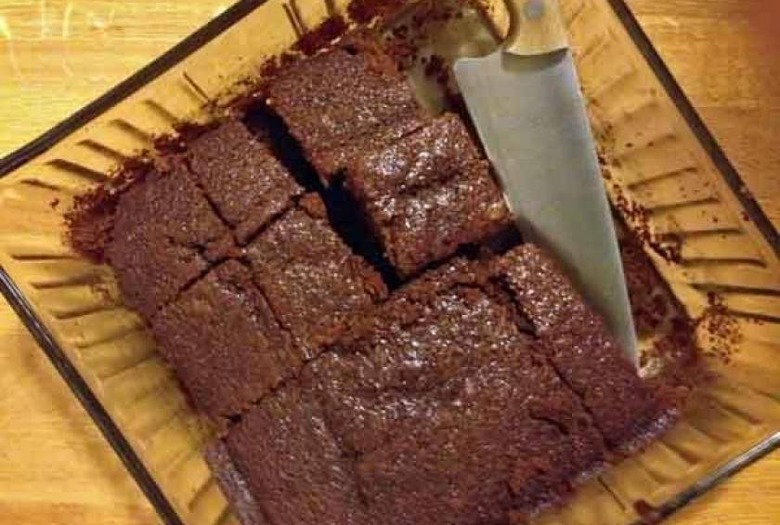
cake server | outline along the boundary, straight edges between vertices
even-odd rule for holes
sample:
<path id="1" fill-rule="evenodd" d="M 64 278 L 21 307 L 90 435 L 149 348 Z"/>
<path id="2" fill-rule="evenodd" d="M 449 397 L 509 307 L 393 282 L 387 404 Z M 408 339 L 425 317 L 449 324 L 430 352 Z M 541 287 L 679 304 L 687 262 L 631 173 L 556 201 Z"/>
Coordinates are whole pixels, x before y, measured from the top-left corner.
<path id="1" fill-rule="evenodd" d="M 508 0 L 512 21 L 509 37 L 497 51 L 485 57 L 459 59 L 454 65 L 454 73 L 477 131 L 503 186 L 505 196 L 522 234 L 555 254 L 590 304 L 604 316 L 611 330 L 633 363 L 637 364 L 636 338 L 616 235 L 584 104 L 557 0 Z"/>

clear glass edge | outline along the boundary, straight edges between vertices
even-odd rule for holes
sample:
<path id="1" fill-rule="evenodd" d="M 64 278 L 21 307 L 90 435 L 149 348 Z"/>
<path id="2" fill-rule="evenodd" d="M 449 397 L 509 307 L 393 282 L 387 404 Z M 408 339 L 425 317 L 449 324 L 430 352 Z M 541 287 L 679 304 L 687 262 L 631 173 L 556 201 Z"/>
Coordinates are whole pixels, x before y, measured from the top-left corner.
<path id="1" fill-rule="evenodd" d="M 56 341 L 8 273 L 0 265 L 0 291 L 111 446 L 166 525 L 184 525 L 173 507 L 121 431 Z M 237 23 L 267 0 L 240 0 L 164 54 L 62 122 L 29 143 L 0 160 L 0 179 L 46 151 L 68 135 L 167 71 Z M 739 198 L 744 208 L 775 252 L 780 256 L 780 236 L 756 201 L 738 190 L 743 183 L 740 176 L 716 141 L 655 49 L 624 0 L 609 0 L 610 5 L 660 82 L 732 190 Z M 748 466 L 780 447 L 780 432 L 776 432 L 712 471 L 655 509 L 652 518 L 653 522 L 667 517 Z M 637 524 L 644 523 L 646 518 L 641 516 Z"/>

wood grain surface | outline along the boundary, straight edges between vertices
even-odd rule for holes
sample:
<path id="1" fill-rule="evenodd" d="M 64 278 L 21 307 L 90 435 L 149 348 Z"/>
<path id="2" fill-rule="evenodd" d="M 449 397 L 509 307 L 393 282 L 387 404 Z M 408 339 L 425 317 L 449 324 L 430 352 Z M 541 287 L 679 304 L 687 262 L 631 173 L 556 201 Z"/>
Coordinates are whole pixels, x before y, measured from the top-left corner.
<path id="1" fill-rule="evenodd" d="M 68 0 L 0 0 L 0 156 L 5 155 L 49 128 L 152 59 L 230 4 L 219 0 Z M 160 522 L 127 473 L 9 307 L 2 302 L 0 306 L 0 525 L 138 525 Z M 777 0 L 629 0 L 630 5 L 671 69 L 775 225 L 780 225 L 780 94 L 778 59 L 780 41 L 758 38 L 762 26 L 769 32 L 780 30 Z M 780 523 L 780 453 L 767 457 L 679 512 L 670 522 L 677 524 L 723 524 L 746 525 Z"/>

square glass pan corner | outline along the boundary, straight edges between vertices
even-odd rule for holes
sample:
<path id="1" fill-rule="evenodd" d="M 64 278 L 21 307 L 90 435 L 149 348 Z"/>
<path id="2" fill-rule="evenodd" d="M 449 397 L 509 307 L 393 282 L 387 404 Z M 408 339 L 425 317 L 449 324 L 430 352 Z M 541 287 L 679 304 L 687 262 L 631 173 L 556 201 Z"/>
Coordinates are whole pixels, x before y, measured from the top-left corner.
<path id="1" fill-rule="evenodd" d="M 74 196 L 106 178 L 119 162 L 149 147 L 155 136 L 172 131 L 177 123 L 207 118 L 206 103 L 222 98 L 238 80 L 250 75 L 258 63 L 287 49 L 298 38 L 289 17 L 291 10 L 282 0 L 241 1 L 143 70 L 38 139 L 0 162 L 0 288 L 130 471 L 167 524 L 200 525 L 237 523 L 199 452 L 206 436 L 137 316 L 122 308 L 110 270 L 79 258 L 63 243 L 63 210 L 67 210 Z M 657 267 L 690 313 L 697 317 L 708 307 L 708 293 L 718 292 L 740 327 L 741 346 L 727 365 L 716 359 L 705 360 L 715 379 L 698 393 L 680 422 L 659 441 L 580 488 L 567 506 L 538 516 L 536 523 L 623 525 L 639 520 L 635 504 L 642 500 L 666 515 L 748 463 L 780 445 L 780 273 L 777 233 L 755 202 L 746 195 L 736 173 L 670 75 L 622 0 L 562 0 L 580 77 L 602 153 L 611 176 L 607 186 L 612 198 L 635 202 L 647 211 L 653 233 L 677 239 L 683 262 L 674 265 L 654 256 Z M 308 28 L 327 17 L 330 2 L 298 0 L 295 11 Z M 499 35 L 508 28 L 508 16 L 501 0 L 487 0 L 490 23 Z M 335 9 L 344 9 L 346 1 L 336 1 Z"/>

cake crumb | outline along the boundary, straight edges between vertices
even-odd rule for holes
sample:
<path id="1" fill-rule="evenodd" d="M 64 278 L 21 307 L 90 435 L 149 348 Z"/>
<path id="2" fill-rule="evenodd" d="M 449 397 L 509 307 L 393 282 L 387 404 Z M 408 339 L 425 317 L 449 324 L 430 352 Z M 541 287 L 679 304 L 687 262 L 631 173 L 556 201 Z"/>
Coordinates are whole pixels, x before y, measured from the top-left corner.
<path id="1" fill-rule="evenodd" d="M 110 241 L 113 228 L 115 211 L 121 195 L 137 182 L 143 179 L 154 163 L 146 152 L 139 157 L 125 161 L 106 184 L 102 184 L 87 192 L 74 198 L 73 205 L 64 215 L 66 229 L 65 234 L 67 242 L 74 251 L 93 263 L 101 264 L 106 262 L 106 249 Z"/>
<path id="2" fill-rule="evenodd" d="M 378 18 L 382 18 L 393 12 L 401 7 L 406 3 L 402 0 L 353 0 L 349 5 L 347 9 L 349 15 L 351 19 L 358 23 L 365 24 L 369 23 Z"/>
<path id="3" fill-rule="evenodd" d="M 724 364 L 728 364 L 743 338 L 739 322 L 730 312 L 722 295 L 710 291 L 707 295 L 708 305 L 701 316 L 696 321 L 696 328 L 701 328 L 709 343 L 707 350 L 707 355 L 719 360 Z"/>
<path id="4" fill-rule="evenodd" d="M 348 29 L 348 25 L 343 17 L 336 15 L 326 19 L 314 29 L 305 33 L 301 37 L 293 47 L 293 49 L 301 52 L 307 56 L 313 55 L 330 44 L 337 39 L 345 34 Z"/>

